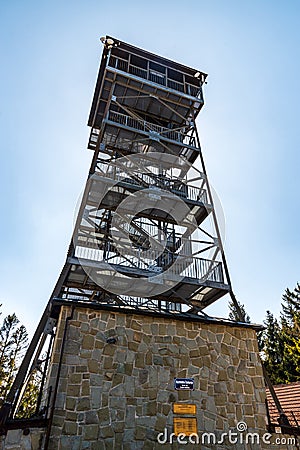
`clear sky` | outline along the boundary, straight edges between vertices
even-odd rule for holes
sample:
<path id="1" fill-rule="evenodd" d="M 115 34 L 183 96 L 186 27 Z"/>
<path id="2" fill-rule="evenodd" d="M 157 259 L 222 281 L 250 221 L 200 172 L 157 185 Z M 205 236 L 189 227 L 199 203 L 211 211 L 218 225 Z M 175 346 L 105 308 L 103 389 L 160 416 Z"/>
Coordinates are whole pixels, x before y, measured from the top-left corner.
<path id="1" fill-rule="evenodd" d="M 84 185 L 92 155 L 86 148 L 89 131 L 86 125 L 102 50 L 98 37 L 107 34 L 209 73 L 208 83 L 205 89 L 206 104 L 199 116 L 198 124 L 209 177 L 221 200 L 226 220 L 226 237 L 225 248 L 235 293 L 255 322 L 262 322 L 267 308 L 278 315 L 283 291 L 288 286 L 292 289 L 300 279 L 299 137 L 300 5 L 297 1 L 242 1 L 238 0 L 144 1 L 25 1 L 14 0 L 0 3 L 1 91 L 0 127 L 1 131 L 1 217 L 0 300 L 4 314 L 15 312 L 31 333 L 35 328 L 63 265 L 71 235 L 76 202 Z M 227 298 L 216 302 L 210 313 L 227 317 Z"/>

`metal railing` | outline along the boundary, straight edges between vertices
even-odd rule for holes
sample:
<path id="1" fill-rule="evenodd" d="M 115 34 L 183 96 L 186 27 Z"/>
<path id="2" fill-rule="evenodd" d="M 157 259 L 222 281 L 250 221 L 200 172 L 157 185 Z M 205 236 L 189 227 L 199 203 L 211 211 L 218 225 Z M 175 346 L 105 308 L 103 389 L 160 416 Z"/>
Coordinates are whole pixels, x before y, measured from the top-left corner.
<path id="1" fill-rule="evenodd" d="M 149 134 L 153 140 L 165 139 L 170 140 L 183 145 L 184 146 L 191 146 L 197 149 L 196 138 L 180 131 L 174 130 L 160 126 L 144 120 L 140 119 L 136 119 L 128 115 L 127 115 L 114 111 L 109 110 L 106 120 L 119 124 L 132 129 L 142 131 Z"/>
<path id="2" fill-rule="evenodd" d="M 177 91 L 182 92 L 194 97 L 202 99 L 202 92 L 201 87 L 191 84 L 185 81 L 182 83 L 169 78 L 166 74 L 162 74 L 150 69 L 144 69 L 139 67 L 132 64 L 128 61 L 121 58 L 117 57 L 111 55 L 109 59 L 108 66 L 131 74 L 140 78 L 148 80 L 155 83 L 159 85 L 165 86 L 169 88 Z"/>
<path id="3" fill-rule="evenodd" d="M 191 240 L 186 239 L 182 239 L 181 235 L 171 230 L 167 230 L 162 236 L 161 232 L 156 225 L 144 221 L 134 222 L 134 227 L 131 222 L 128 222 L 122 219 L 120 220 L 116 219 L 114 226 L 122 233 L 120 237 L 123 242 L 129 239 L 131 240 L 130 245 L 136 243 L 136 246 L 146 249 L 150 248 L 153 241 L 157 244 L 160 235 L 162 251 L 164 249 L 165 253 L 175 253 L 181 248 L 188 249 L 190 255 L 191 251 Z"/>
<path id="4" fill-rule="evenodd" d="M 146 79 L 148 78 L 148 74 L 147 70 L 143 69 L 133 65 L 128 65 L 128 61 L 126 70 L 122 69 L 119 69 L 128 72 L 132 74 L 141 78 Z M 109 63 L 109 65 L 113 64 L 113 60 L 115 59 L 118 60 L 118 58 L 112 57 L 111 56 Z"/>
<path id="5" fill-rule="evenodd" d="M 141 186 L 145 188 L 150 187 L 155 187 L 172 193 L 183 199 L 199 202 L 208 205 L 207 192 L 206 190 L 187 184 L 189 182 L 182 182 L 182 180 L 165 178 L 145 173 L 143 173 L 129 169 L 127 173 L 125 168 L 114 167 L 108 163 L 101 162 L 97 162 L 97 168 L 100 172 L 100 174 L 113 180 L 130 184 L 134 186 Z"/>
<path id="6" fill-rule="evenodd" d="M 161 85 L 166 86 L 166 76 L 155 72 L 150 70 L 148 79 L 153 82 Z"/>
<path id="7" fill-rule="evenodd" d="M 140 297 L 135 297 L 122 295 L 118 298 L 127 305 L 131 307 L 137 308 L 141 309 L 144 308 L 163 311 L 170 311 L 181 312 L 182 310 L 181 304 L 176 302 L 161 301 L 150 298 Z"/>
<path id="8" fill-rule="evenodd" d="M 104 251 L 77 246 L 75 252 L 76 258 L 95 261 L 110 264 L 113 270 L 122 271 L 122 267 L 127 269 L 140 270 L 142 276 L 152 275 L 152 276 L 164 273 L 165 266 L 167 271 L 164 276 L 167 278 L 181 277 L 185 277 L 200 281 L 212 281 L 223 284 L 224 280 L 222 266 L 222 262 L 195 257 L 192 255 L 181 256 L 170 254 L 170 258 L 174 258 L 168 260 L 166 265 L 163 262 L 162 254 L 154 250 L 137 251 L 136 255 L 127 255 L 126 258 L 113 252 L 106 251 L 104 256 Z M 119 270 L 115 267 L 118 266 Z"/>
<path id="9" fill-rule="evenodd" d="M 89 144 L 89 148 L 95 150 L 97 145 L 98 140 L 100 132 L 100 130 L 96 128 L 92 128 L 90 133 Z"/>

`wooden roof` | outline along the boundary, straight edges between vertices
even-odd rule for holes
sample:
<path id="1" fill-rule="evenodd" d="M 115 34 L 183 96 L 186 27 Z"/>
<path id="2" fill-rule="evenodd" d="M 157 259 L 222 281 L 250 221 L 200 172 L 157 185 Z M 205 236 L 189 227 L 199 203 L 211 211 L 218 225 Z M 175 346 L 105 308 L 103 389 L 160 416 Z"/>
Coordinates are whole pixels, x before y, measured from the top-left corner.
<path id="1" fill-rule="evenodd" d="M 300 426 L 300 382 L 294 382 L 294 383 L 275 385 L 274 388 L 277 395 L 280 403 L 292 426 Z M 278 423 L 278 419 L 279 415 L 278 411 L 275 406 L 274 402 L 270 393 L 269 389 L 266 389 L 268 405 L 272 424 L 273 423 Z"/>

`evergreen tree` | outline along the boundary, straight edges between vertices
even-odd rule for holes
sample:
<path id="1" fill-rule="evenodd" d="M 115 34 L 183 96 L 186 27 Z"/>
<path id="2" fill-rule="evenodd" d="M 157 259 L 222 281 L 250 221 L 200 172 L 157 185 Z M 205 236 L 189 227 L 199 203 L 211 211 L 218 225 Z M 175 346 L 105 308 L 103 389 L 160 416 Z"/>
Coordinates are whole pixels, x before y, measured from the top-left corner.
<path id="1" fill-rule="evenodd" d="M 285 377 L 283 368 L 284 354 L 284 344 L 280 325 L 277 320 L 270 311 L 267 311 L 266 319 L 265 319 L 264 323 L 266 327 L 262 334 L 261 341 L 262 358 L 270 379 L 273 384 L 285 383 Z"/>
<path id="2" fill-rule="evenodd" d="M 300 345 L 299 341 L 300 327 L 300 284 L 298 283 L 292 292 L 288 287 L 282 297 L 281 327 L 282 339 L 284 349 L 283 354 L 283 365 L 285 382 L 294 382 L 300 380 Z"/>
<path id="3" fill-rule="evenodd" d="M 288 287 L 282 297 L 283 302 L 282 303 L 282 309 L 281 318 L 282 322 L 290 326 L 294 326 L 294 317 L 299 316 L 300 312 L 300 283 L 297 283 L 295 289 L 291 292 Z"/>
<path id="4" fill-rule="evenodd" d="M 229 304 L 229 319 L 235 321 L 241 322 L 240 315 L 233 301 L 230 301 Z M 239 306 L 242 317 L 242 322 L 247 323 L 251 323 L 250 316 L 246 313 L 244 305 L 239 302 L 237 302 Z"/>
<path id="5" fill-rule="evenodd" d="M 37 399 L 39 394 L 41 381 L 41 373 L 36 370 L 32 374 L 25 390 L 23 397 L 16 415 L 17 418 L 29 418 L 35 415 L 36 413 Z"/>
<path id="6" fill-rule="evenodd" d="M 0 390 L 0 400 L 3 401 L 10 386 L 12 376 L 16 367 L 16 360 L 18 356 L 18 352 L 15 352 L 15 346 L 16 340 L 18 341 L 18 328 L 19 321 L 14 313 L 7 316 L 4 320 L 2 325 L 0 329 L 0 365 L 1 369 Z"/>
<path id="7" fill-rule="evenodd" d="M 23 325 L 19 325 L 19 321 L 15 314 L 5 317 L 0 328 L 0 406 L 4 402 L 6 397 L 13 382 L 22 358 L 27 347 L 28 337 L 26 329 Z M 28 384 L 20 406 L 18 416 L 21 417 L 30 417 L 35 411 L 35 406 L 38 395 L 40 382 L 40 374 L 36 373 L 32 375 L 32 376 Z"/>
<path id="8" fill-rule="evenodd" d="M 5 388 L 3 392 L 3 397 L 5 398 L 12 384 L 18 368 L 21 359 L 27 347 L 28 339 L 26 328 L 22 325 L 17 328 L 11 332 L 11 336 L 10 345 L 6 350 L 6 363 L 5 384 Z M 16 326 L 19 322 L 15 315 L 16 322 Z"/>
<path id="9" fill-rule="evenodd" d="M 2 325 L 0 329 L 0 364 L 2 368 L 4 366 L 7 355 L 9 352 L 13 343 L 13 339 L 12 339 L 14 331 L 19 322 L 15 314 L 14 314 L 7 316 L 4 320 Z"/>
<path id="10" fill-rule="evenodd" d="M 299 335 L 300 317 L 300 313 L 293 315 L 293 322 L 289 325 L 286 321 L 282 320 L 282 334 L 284 345 L 284 361 L 283 361 L 285 377 L 287 383 L 290 382 L 300 381 L 300 348 Z"/>
<path id="11" fill-rule="evenodd" d="M 282 340 L 284 348 L 283 355 L 283 369 L 285 381 L 287 383 L 291 382 L 300 381 L 300 346 L 299 335 L 300 315 L 298 314 L 293 316 L 293 324 L 289 326 L 284 322 L 282 323 L 282 327 L 281 331 L 282 335 Z"/>

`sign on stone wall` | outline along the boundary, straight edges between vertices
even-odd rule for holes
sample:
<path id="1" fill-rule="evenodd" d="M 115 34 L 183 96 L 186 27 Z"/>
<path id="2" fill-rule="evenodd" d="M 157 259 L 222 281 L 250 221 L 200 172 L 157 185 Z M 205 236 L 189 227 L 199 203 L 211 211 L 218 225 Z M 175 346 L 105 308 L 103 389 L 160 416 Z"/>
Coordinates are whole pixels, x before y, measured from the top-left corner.
<path id="1" fill-rule="evenodd" d="M 194 390 L 194 378 L 175 378 L 174 381 L 174 386 L 175 390 Z"/>
<path id="2" fill-rule="evenodd" d="M 187 437 L 188 436 L 192 434 L 197 434 L 197 419 L 195 418 L 174 418 L 173 421 L 174 433 L 177 437 L 180 433 L 184 433 Z"/>
<path id="3" fill-rule="evenodd" d="M 174 403 L 173 406 L 173 412 L 176 414 L 196 414 L 196 404 L 175 403 Z"/>

